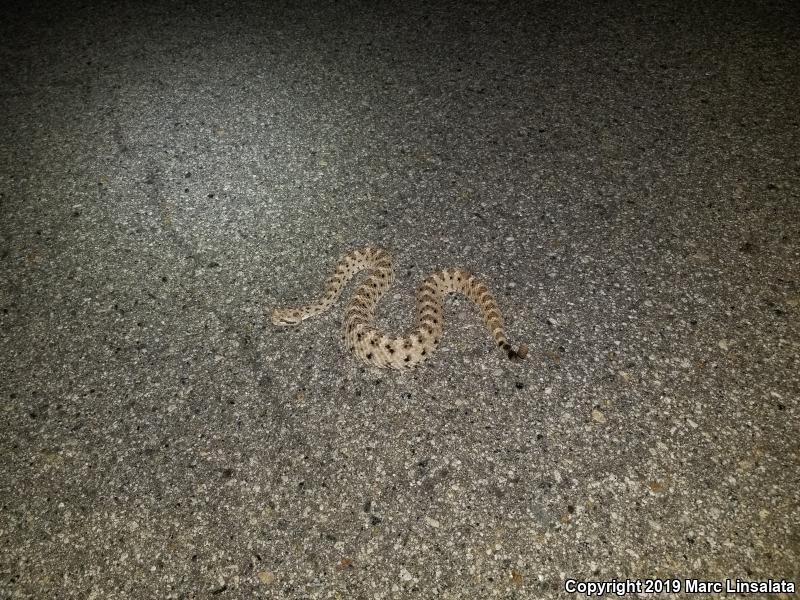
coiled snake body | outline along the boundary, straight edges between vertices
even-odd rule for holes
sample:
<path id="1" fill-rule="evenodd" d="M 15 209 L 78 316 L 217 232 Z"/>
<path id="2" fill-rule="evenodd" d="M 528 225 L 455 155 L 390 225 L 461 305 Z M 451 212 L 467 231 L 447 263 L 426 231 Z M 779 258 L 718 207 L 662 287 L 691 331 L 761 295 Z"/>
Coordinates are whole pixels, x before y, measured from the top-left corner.
<path id="1" fill-rule="evenodd" d="M 357 289 L 347 308 L 344 323 L 343 338 L 350 350 L 366 363 L 379 367 L 409 370 L 428 359 L 439 345 L 443 329 L 443 299 L 446 294 L 460 292 L 479 306 L 486 325 L 499 347 L 513 360 L 523 359 L 527 353 L 527 345 L 521 344 L 515 349 L 508 343 L 504 328 L 503 318 L 494 298 L 486 286 L 470 273 L 457 269 L 446 269 L 429 275 L 417 290 L 416 301 L 416 328 L 408 335 L 401 337 L 390 337 L 375 327 L 374 318 L 376 305 L 394 281 L 394 274 L 391 256 L 382 249 L 368 247 L 352 251 L 340 260 L 333 275 L 328 279 L 323 296 L 314 303 L 295 308 L 278 308 L 273 311 L 271 319 L 273 324 L 279 326 L 290 326 L 328 310 L 338 299 L 347 283 L 362 270 L 368 271 L 368 277 Z"/>

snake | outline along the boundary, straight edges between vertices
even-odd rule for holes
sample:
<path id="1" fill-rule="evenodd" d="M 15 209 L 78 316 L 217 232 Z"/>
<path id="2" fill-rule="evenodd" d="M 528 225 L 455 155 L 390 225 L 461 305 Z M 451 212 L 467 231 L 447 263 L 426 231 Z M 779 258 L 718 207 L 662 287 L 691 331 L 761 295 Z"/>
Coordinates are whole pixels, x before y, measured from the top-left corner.
<path id="1" fill-rule="evenodd" d="M 395 280 L 392 256 L 384 249 L 368 246 L 349 252 L 339 260 L 334 272 L 327 280 L 323 293 L 316 302 L 292 308 L 275 308 L 270 316 L 272 324 L 280 327 L 295 326 L 328 310 L 337 302 L 348 283 L 361 271 L 366 271 L 367 276 L 357 288 L 347 306 L 343 326 L 342 339 L 351 352 L 368 365 L 405 371 L 413 369 L 430 358 L 439 346 L 443 331 L 443 301 L 448 294 L 461 293 L 478 306 L 486 326 L 499 348 L 511 361 L 520 361 L 526 357 L 529 348 L 524 343 L 514 347 L 508 342 L 502 314 L 489 288 L 470 272 L 461 269 L 447 268 L 429 275 L 416 290 L 416 324 L 412 332 L 402 336 L 390 336 L 375 326 L 375 307 Z"/>

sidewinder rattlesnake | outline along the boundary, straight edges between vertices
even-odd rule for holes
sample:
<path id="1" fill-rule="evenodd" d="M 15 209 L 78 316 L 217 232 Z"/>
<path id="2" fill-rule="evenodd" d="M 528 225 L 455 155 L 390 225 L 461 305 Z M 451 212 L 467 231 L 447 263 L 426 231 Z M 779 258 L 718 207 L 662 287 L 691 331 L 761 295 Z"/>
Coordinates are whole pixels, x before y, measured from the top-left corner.
<path id="1" fill-rule="evenodd" d="M 347 308 L 344 323 L 343 338 L 347 345 L 362 361 L 378 367 L 410 370 L 430 357 L 439 344 L 443 329 L 443 299 L 445 295 L 460 292 L 474 302 L 480 309 L 486 325 L 500 348 L 513 360 L 523 359 L 527 355 L 528 347 L 522 343 L 515 349 L 507 342 L 502 315 L 494 298 L 486 286 L 470 273 L 459 269 L 446 269 L 429 275 L 416 292 L 416 328 L 408 335 L 401 337 L 390 337 L 375 327 L 374 318 L 376 305 L 394 281 L 394 274 L 391 256 L 383 249 L 368 247 L 352 251 L 340 260 L 333 275 L 327 281 L 324 294 L 314 303 L 294 308 L 278 308 L 273 311 L 271 319 L 273 324 L 279 326 L 296 325 L 327 310 L 337 301 L 348 282 L 363 269 L 370 274 L 357 289 Z"/>

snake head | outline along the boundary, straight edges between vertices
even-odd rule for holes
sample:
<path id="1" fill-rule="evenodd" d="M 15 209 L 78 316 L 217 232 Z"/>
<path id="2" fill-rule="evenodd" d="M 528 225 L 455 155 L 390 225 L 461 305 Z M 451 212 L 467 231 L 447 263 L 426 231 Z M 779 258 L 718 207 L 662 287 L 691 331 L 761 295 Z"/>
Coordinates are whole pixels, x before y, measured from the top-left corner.
<path id="1" fill-rule="evenodd" d="M 299 324 L 302 320 L 302 316 L 298 310 L 290 309 L 275 309 L 271 316 L 272 324 L 278 326 L 291 326 Z"/>

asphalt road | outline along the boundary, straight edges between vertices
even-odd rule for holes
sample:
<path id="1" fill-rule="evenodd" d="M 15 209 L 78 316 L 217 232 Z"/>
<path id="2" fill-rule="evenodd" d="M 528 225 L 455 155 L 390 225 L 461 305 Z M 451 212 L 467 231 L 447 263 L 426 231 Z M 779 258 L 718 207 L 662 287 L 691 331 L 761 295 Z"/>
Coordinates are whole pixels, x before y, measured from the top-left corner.
<path id="1" fill-rule="evenodd" d="M 689 597 L 693 581 L 800 581 L 800 11 L 796 2 L 706 2 L 356 3 L 103 3 L 91 1 L 53 8 L 43 1 L 4 11 L 0 31 L 0 599 L 305 598 L 587 598 L 568 582 L 671 580 L 661 598 Z M 385 247 L 395 258 L 397 281 L 378 309 L 379 326 L 399 332 L 411 327 L 414 288 L 433 270 L 456 265 L 478 274 L 498 297 L 512 341 L 530 345 L 527 361 L 513 364 L 497 351 L 472 304 L 458 297 L 447 305 L 441 348 L 422 368 L 404 375 L 363 366 L 340 344 L 343 305 L 294 329 L 274 329 L 268 317 L 274 307 L 314 299 L 341 254 L 367 244 Z M 796 598 L 786 584 L 726 597 Z"/>

